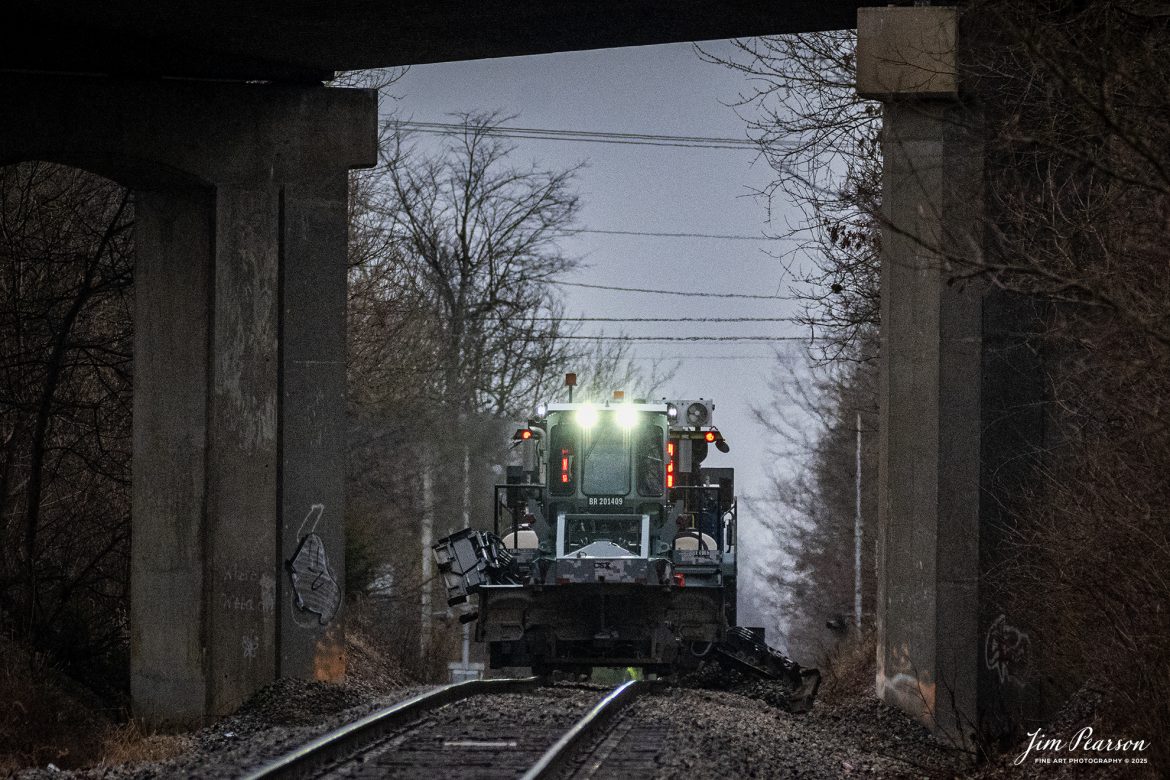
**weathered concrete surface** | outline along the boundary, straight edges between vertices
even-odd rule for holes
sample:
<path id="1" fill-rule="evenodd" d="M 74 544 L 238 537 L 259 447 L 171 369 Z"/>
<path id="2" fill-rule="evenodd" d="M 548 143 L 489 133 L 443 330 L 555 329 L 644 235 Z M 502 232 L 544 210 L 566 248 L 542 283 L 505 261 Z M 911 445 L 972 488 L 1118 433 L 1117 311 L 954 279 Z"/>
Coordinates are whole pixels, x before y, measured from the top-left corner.
<path id="1" fill-rule="evenodd" d="M 953 97 L 953 81 L 946 90 L 904 78 L 897 72 L 887 81 L 890 53 L 935 46 L 940 12 L 953 14 L 953 8 L 867 9 L 862 15 L 871 36 L 867 54 L 882 60 L 858 65 L 886 101 L 883 134 L 882 342 L 880 380 L 881 423 L 877 622 L 879 635 L 877 687 L 882 699 L 916 715 L 926 725 L 961 742 L 969 742 L 978 719 L 977 697 L 981 399 L 981 286 L 960 278 L 980 256 L 982 241 L 981 199 L 982 145 L 976 132 L 977 116 Z M 904 93 L 888 93 L 890 82 L 909 85 Z M 925 39 L 918 45 L 911 38 L 915 30 Z"/>
<path id="2" fill-rule="evenodd" d="M 0 82 L 7 109 L 0 117 L 0 164 L 38 158 L 86 167 L 135 188 L 137 223 L 131 629 L 131 684 L 134 712 L 150 722 L 195 723 L 231 710 L 257 688 L 280 675 L 334 680 L 344 674 L 339 617 L 343 571 L 343 464 L 347 169 L 376 161 L 376 98 L 370 91 L 211 84 L 142 84 L 13 77 Z"/>
<path id="3" fill-rule="evenodd" d="M 213 192 L 202 188 L 165 194 L 136 193 L 135 342 L 133 413 L 133 531 L 130 618 L 132 657 L 132 694 L 136 711 L 149 717 L 188 723 L 202 720 L 207 703 L 206 633 L 209 627 L 204 592 L 205 531 L 208 440 L 208 383 L 207 354 L 210 326 L 207 311 L 211 275 Z"/>
<path id="4" fill-rule="evenodd" d="M 857 90 L 861 94 L 876 98 L 915 97 L 920 98 L 957 96 L 958 90 L 956 55 L 957 14 L 955 7 L 885 7 L 881 8 L 859 8 L 857 16 Z"/>
<path id="5" fill-rule="evenodd" d="M 368 90 L 169 81 L 120 81 L 98 78 L 42 77 L 0 74 L 0 94 L 5 108 L 0 114 L 0 165 L 24 159 L 39 159 L 72 165 L 99 173 L 136 189 L 170 188 L 183 181 L 205 185 L 236 184 L 247 187 L 264 182 L 295 182 L 333 174 L 339 169 L 374 164 L 377 138 L 376 96 Z"/>
<path id="6" fill-rule="evenodd" d="M 884 218 L 890 226 L 883 231 L 880 495 L 879 501 L 878 690 L 883 699 L 918 715 L 928 726 L 951 733 L 965 733 L 959 726 L 975 723 L 975 680 L 979 641 L 977 636 L 980 433 L 981 294 L 974 282 L 950 282 L 963 271 L 962 261 L 978 251 L 980 149 L 961 127 L 970 117 L 959 105 L 947 103 L 887 103 L 883 143 L 885 157 Z"/>
<path id="7" fill-rule="evenodd" d="M 344 575 L 342 516 L 344 507 L 345 345 L 347 276 L 345 264 L 336 260 L 346 256 L 347 176 L 343 172 L 285 186 L 282 199 L 282 244 L 285 253 L 281 289 L 281 386 L 280 421 L 282 436 L 282 561 L 304 560 L 310 548 L 324 556 L 329 572 L 314 592 L 312 581 L 301 580 L 300 588 L 316 594 L 317 603 L 307 605 L 324 611 L 298 608 L 291 577 L 282 577 L 279 620 L 280 655 L 277 659 L 279 676 L 304 675 L 308 669 L 316 679 L 335 679 L 344 673 L 343 639 L 328 611 L 333 599 L 339 606 Z M 310 534 L 318 538 L 305 543 Z"/>

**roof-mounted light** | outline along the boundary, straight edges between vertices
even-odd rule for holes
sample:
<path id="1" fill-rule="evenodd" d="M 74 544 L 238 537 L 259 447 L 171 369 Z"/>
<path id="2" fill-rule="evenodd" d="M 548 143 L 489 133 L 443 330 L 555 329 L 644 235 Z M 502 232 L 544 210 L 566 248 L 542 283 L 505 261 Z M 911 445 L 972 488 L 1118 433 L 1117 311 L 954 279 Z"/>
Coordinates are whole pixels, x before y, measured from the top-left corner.
<path id="1" fill-rule="evenodd" d="M 598 410 L 592 405 L 587 403 L 582 406 L 576 413 L 576 419 L 579 426 L 585 429 L 591 428 L 598 422 L 599 416 Z"/>
<path id="2" fill-rule="evenodd" d="M 616 414 L 619 425 L 627 429 L 632 428 L 638 423 L 639 414 L 632 404 L 624 403 L 617 406 Z"/>

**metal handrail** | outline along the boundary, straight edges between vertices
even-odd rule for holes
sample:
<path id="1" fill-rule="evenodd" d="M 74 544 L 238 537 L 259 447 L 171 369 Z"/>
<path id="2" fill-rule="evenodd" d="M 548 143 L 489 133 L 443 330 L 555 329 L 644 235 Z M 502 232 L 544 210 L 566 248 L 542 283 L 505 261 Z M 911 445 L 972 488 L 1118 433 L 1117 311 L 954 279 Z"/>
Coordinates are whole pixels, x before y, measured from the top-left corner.
<path id="1" fill-rule="evenodd" d="M 546 485 L 538 483 L 506 483 L 494 485 L 493 504 L 493 532 L 500 537 L 500 511 L 501 503 L 499 499 L 501 490 L 520 489 L 535 489 L 539 491 L 538 500 L 542 500 Z M 512 533 L 517 535 L 520 523 L 513 513 L 512 524 Z"/>

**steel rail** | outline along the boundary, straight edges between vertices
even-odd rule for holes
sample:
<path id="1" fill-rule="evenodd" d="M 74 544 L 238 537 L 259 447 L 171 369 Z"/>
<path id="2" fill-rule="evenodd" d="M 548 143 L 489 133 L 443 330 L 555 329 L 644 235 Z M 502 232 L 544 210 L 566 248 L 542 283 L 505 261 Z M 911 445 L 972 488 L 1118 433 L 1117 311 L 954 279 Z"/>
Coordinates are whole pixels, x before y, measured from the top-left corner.
<path id="1" fill-rule="evenodd" d="M 245 780 L 266 780 L 317 776 L 321 768 L 341 760 L 381 737 L 384 731 L 416 718 L 424 713 L 450 703 L 478 694 L 519 692 L 537 687 L 544 681 L 539 677 L 528 678 L 476 680 L 442 686 L 368 715 L 320 737 L 244 776 Z"/>
<path id="2" fill-rule="evenodd" d="M 631 680 L 619 686 L 611 692 L 580 719 L 522 776 L 521 780 L 546 780 L 557 776 L 576 753 L 586 740 L 601 731 L 614 716 L 618 712 L 651 686 L 652 682 L 641 680 Z"/>

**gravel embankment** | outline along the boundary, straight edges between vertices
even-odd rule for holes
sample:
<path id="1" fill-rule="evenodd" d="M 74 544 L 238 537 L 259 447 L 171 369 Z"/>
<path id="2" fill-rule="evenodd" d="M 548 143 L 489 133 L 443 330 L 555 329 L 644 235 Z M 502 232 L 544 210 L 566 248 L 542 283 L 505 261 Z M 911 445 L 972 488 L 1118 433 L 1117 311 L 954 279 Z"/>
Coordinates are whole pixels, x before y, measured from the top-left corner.
<path id="1" fill-rule="evenodd" d="M 313 738 L 365 714 L 415 695 L 431 686 L 404 687 L 379 695 L 363 685 L 334 685 L 283 678 L 261 690 L 234 714 L 186 737 L 188 748 L 181 756 L 162 762 L 130 764 L 65 772 L 42 769 L 27 770 L 17 776 L 23 780 L 70 777 L 79 779 L 106 778 L 113 780 L 146 780 L 150 778 L 221 778 L 237 776 L 293 749 Z"/>

